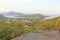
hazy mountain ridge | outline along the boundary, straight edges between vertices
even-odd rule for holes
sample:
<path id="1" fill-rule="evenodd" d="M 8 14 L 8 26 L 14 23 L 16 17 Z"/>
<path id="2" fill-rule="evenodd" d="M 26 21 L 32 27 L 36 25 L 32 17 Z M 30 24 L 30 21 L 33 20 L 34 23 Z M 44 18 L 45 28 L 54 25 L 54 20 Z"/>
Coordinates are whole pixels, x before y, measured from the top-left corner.
<path id="1" fill-rule="evenodd" d="M 5 19 L 7 18 L 3 15 L 0 15 L 0 22 L 7 20 Z"/>
<path id="2" fill-rule="evenodd" d="M 27 14 L 16 12 L 6 12 L 1 14 L 4 15 L 6 17 L 17 17 L 15 18 L 22 17 L 45 17 L 45 15 L 39 14 Z"/>

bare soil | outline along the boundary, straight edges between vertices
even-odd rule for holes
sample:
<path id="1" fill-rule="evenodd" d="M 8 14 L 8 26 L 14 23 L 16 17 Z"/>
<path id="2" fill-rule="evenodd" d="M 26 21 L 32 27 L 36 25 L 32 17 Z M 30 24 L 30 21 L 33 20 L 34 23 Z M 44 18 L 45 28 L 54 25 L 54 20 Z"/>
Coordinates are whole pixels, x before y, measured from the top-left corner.
<path id="1" fill-rule="evenodd" d="M 35 30 L 32 32 L 28 33 L 16 38 L 12 39 L 13 40 L 60 40 L 60 36 L 59 31 L 51 30 L 53 31 L 44 30 L 46 31 L 40 30 Z"/>

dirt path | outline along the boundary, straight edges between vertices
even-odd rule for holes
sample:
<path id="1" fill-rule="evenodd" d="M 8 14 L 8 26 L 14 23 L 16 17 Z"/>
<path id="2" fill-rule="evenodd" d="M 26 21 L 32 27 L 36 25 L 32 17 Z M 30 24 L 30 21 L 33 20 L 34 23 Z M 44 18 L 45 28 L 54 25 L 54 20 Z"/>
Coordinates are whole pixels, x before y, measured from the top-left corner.
<path id="1" fill-rule="evenodd" d="M 36 30 L 32 32 L 21 36 L 22 37 L 18 37 L 12 40 L 60 40 L 60 35 L 58 31 L 47 31 L 49 30 L 44 31 L 38 30 Z"/>

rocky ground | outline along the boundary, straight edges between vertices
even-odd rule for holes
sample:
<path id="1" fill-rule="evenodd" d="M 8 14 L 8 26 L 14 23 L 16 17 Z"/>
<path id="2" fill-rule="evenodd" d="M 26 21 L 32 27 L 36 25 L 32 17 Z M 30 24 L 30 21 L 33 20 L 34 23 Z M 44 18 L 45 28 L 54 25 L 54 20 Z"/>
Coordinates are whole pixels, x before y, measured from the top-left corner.
<path id="1" fill-rule="evenodd" d="M 46 31 L 38 30 L 34 30 L 34 31 L 27 34 L 25 34 L 20 37 L 18 37 L 11 40 L 60 40 L 60 35 L 59 31 L 53 31 L 55 30 L 51 31 L 45 30 Z"/>

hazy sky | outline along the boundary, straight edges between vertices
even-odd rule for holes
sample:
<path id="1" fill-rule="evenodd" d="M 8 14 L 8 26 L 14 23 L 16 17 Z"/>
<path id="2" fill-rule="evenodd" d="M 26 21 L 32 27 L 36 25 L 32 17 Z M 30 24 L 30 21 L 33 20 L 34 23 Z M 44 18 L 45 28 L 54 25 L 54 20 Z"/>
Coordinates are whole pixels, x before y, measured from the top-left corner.
<path id="1" fill-rule="evenodd" d="M 13 11 L 21 12 L 26 13 L 39 13 L 48 15 L 52 15 L 52 14 L 56 15 L 60 15 L 60 0 L 0 0 L 0 12 Z"/>

